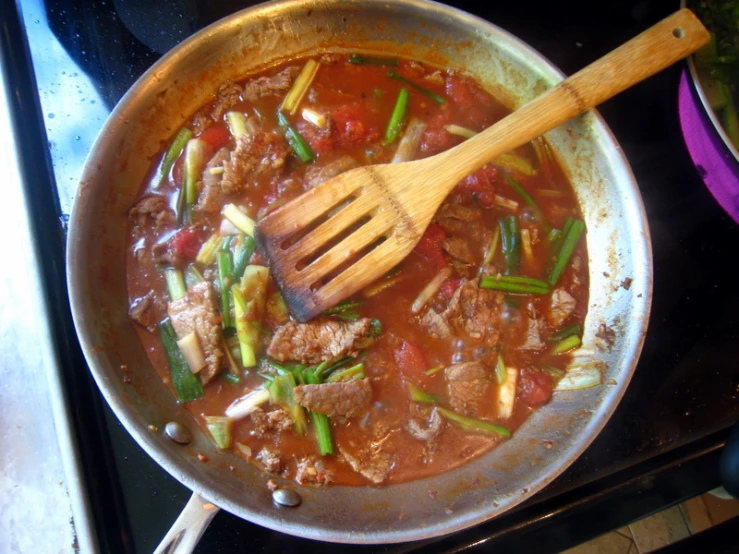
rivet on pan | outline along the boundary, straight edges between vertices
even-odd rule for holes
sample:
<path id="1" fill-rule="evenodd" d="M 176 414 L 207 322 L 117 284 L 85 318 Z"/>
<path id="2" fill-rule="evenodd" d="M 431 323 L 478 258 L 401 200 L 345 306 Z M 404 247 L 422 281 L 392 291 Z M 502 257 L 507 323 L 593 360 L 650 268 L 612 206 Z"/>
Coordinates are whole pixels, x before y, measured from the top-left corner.
<path id="1" fill-rule="evenodd" d="M 189 444 L 192 439 L 192 435 L 189 429 L 183 425 L 177 422 L 168 422 L 165 427 L 165 434 L 174 441 L 180 444 Z"/>
<path id="2" fill-rule="evenodd" d="M 301 496 L 293 490 L 289 489 L 277 489 L 272 494 L 273 501 L 280 506 L 291 507 L 296 507 L 301 504 L 302 500 Z"/>

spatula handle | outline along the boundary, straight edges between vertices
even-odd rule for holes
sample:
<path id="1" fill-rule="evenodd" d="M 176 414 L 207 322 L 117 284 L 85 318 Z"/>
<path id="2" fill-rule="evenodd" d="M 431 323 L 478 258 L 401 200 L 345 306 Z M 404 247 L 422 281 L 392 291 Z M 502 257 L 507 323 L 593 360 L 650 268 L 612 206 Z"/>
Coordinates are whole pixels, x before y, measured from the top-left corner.
<path id="1" fill-rule="evenodd" d="M 468 140 L 462 145 L 441 155 L 439 169 L 455 173 L 448 182 L 452 187 L 462 178 L 496 157 L 528 142 L 563 123 L 605 101 L 622 91 L 682 59 L 709 42 L 710 35 L 695 15 L 688 9 L 682 9 L 653 26 L 618 48 L 557 85 L 489 128 Z"/>

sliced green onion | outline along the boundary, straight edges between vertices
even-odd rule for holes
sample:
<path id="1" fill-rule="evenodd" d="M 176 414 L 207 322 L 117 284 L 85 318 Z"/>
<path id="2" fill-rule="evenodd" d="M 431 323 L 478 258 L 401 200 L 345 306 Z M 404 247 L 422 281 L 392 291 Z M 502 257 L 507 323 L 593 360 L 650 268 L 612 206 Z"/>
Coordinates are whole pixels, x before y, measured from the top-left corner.
<path id="1" fill-rule="evenodd" d="M 440 365 L 425 371 L 426 376 L 432 376 L 444 369 L 444 365 Z"/>
<path id="2" fill-rule="evenodd" d="M 154 187 L 155 189 L 159 187 L 164 179 L 166 179 L 171 167 L 193 135 L 193 132 L 189 129 L 184 127 L 179 130 L 166 152 L 159 167 L 159 170 L 154 181 Z"/>
<path id="3" fill-rule="evenodd" d="M 385 146 L 392 144 L 398 137 L 405 123 L 407 113 L 409 94 L 407 89 L 403 88 L 399 93 L 386 130 L 384 142 Z"/>
<path id="4" fill-rule="evenodd" d="M 272 402 L 281 404 L 289 411 L 294 423 L 296 432 L 300 435 L 304 435 L 307 428 L 307 421 L 304 408 L 295 401 L 293 391 L 296 385 L 296 381 L 294 375 L 289 372 L 275 377 L 269 389 Z"/>
<path id="5" fill-rule="evenodd" d="M 477 132 L 465 127 L 454 124 L 449 124 L 445 126 L 446 131 L 454 135 L 467 139 L 471 138 L 477 134 Z"/>
<path id="6" fill-rule="evenodd" d="M 518 224 L 515 215 L 505 216 L 500 218 L 499 223 L 501 234 L 503 255 L 506 269 L 506 274 L 516 271 L 520 265 L 521 248 L 520 243 L 520 236 L 518 230 Z"/>
<path id="7" fill-rule="evenodd" d="M 271 321 L 277 324 L 285 323 L 289 318 L 289 310 L 287 304 L 279 291 L 276 291 L 271 294 L 267 300 L 265 309 L 267 315 Z"/>
<path id="8" fill-rule="evenodd" d="M 310 413 L 313 424 L 315 430 L 319 448 L 319 452 L 321 456 L 329 455 L 333 455 L 335 450 L 334 447 L 329 418 L 324 414 L 312 411 Z M 306 380 L 307 384 L 319 384 L 320 382 L 312 370 L 306 371 Z"/>
<path id="9" fill-rule="evenodd" d="M 499 385 L 505 385 L 507 378 L 507 370 L 504 361 L 503 356 L 501 351 L 498 354 L 496 366 L 495 371 L 496 380 Z"/>
<path id="10" fill-rule="evenodd" d="M 214 233 L 201 247 L 196 257 L 196 261 L 204 265 L 210 265 L 214 263 L 218 252 L 223 244 L 224 238 Z"/>
<path id="11" fill-rule="evenodd" d="M 559 341 L 572 335 L 582 335 L 582 328 L 580 324 L 573 324 L 556 331 L 552 334 L 548 340 L 548 342 L 554 342 Z"/>
<path id="12" fill-rule="evenodd" d="M 257 408 L 263 404 L 267 403 L 270 399 L 270 391 L 264 388 L 252 391 L 231 403 L 225 411 L 226 416 L 235 420 L 243 419 L 251 413 Z"/>
<path id="13" fill-rule="evenodd" d="M 558 380 L 562 378 L 567 373 L 563 370 L 553 366 L 548 365 L 541 368 L 544 372 L 550 375 L 553 379 Z"/>
<path id="14" fill-rule="evenodd" d="M 362 379 L 365 377 L 364 368 L 364 364 L 360 362 L 360 363 L 345 369 L 331 373 L 325 382 L 342 382 Z"/>
<path id="15" fill-rule="evenodd" d="M 233 421 L 231 418 L 224 416 L 204 416 L 206 426 L 219 449 L 226 449 L 230 448 L 232 440 L 232 431 Z"/>
<path id="16" fill-rule="evenodd" d="M 325 114 L 321 113 L 309 108 L 304 108 L 301 113 L 303 119 L 314 125 L 316 127 L 320 129 L 325 129 L 328 123 L 328 119 Z"/>
<path id="17" fill-rule="evenodd" d="M 243 135 L 247 134 L 246 117 L 242 112 L 229 111 L 225 115 L 226 121 L 231 135 L 236 139 Z"/>
<path id="18" fill-rule="evenodd" d="M 398 147 L 390 163 L 400 163 L 410 161 L 414 159 L 427 125 L 425 122 L 417 118 L 412 118 L 408 124 L 398 146 Z"/>
<path id="19" fill-rule="evenodd" d="M 251 258 L 256 248 L 256 241 L 250 236 L 246 234 L 241 244 L 236 253 L 235 261 L 232 274 L 232 281 L 236 282 L 242 278 L 244 271 L 248 265 Z"/>
<path id="20" fill-rule="evenodd" d="M 364 301 L 360 300 L 345 300 L 324 311 L 322 315 L 326 316 L 331 315 L 335 315 L 343 313 L 348 311 L 352 311 L 359 307 L 363 306 Z"/>
<path id="21" fill-rule="evenodd" d="M 222 215 L 227 219 L 238 229 L 242 232 L 251 237 L 255 236 L 254 235 L 255 222 L 247 214 L 234 204 L 227 204 L 222 211 Z"/>
<path id="22" fill-rule="evenodd" d="M 349 62 L 353 64 L 360 65 L 369 65 L 392 66 L 397 66 L 399 62 L 397 58 L 384 58 L 370 57 L 357 54 L 353 54 L 349 56 Z"/>
<path id="23" fill-rule="evenodd" d="M 168 318 L 159 324 L 158 329 L 168 360 L 170 366 L 171 380 L 177 396 L 181 402 L 188 402 L 204 396 L 204 390 L 201 382 L 197 375 L 192 373 L 182 353 L 177 345 L 177 337 L 170 320 Z"/>
<path id="24" fill-rule="evenodd" d="M 514 189 L 533 210 L 538 220 L 545 232 L 549 233 L 552 228 L 538 205 L 526 190 L 514 179 L 510 176 L 506 175 L 505 178 L 506 183 Z"/>
<path id="25" fill-rule="evenodd" d="M 320 64 L 313 59 L 309 59 L 304 66 L 290 89 L 285 97 L 279 111 L 284 111 L 288 112 L 292 115 L 294 115 L 300 103 L 309 89 L 311 84 L 319 70 Z"/>
<path id="26" fill-rule="evenodd" d="M 497 166 L 520 174 L 527 177 L 533 176 L 537 174 L 536 170 L 533 166 L 527 159 L 511 153 L 507 153 L 499 156 L 492 161 L 493 164 Z"/>
<path id="27" fill-rule="evenodd" d="M 495 424 L 491 422 L 474 418 L 463 416 L 440 406 L 436 409 L 449 420 L 465 430 L 470 431 L 482 432 L 487 434 L 500 435 L 507 438 L 511 436 L 511 432 L 508 428 Z"/>
<path id="28" fill-rule="evenodd" d="M 322 367 L 325 364 L 321 364 L 314 372 L 316 379 L 320 382 L 328 375 L 339 368 L 342 367 L 355 360 L 355 358 L 351 357 L 345 357 L 330 365 L 326 365 Z"/>
<path id="29" fill-rule="evenodd" d="M 174 268 L 168 268 L 165 272 L 165 278 L 168 291 L 171 301 L 175 301 L 183 297 L 186 293 L 185 283 L 182 271 Z"/>
<path id="30" fill-rule="evenodd" d="M 500 228 L 496 227 L 490 244 L 487 250 L 483 261 L 478 272 L 478 276 L 481 276 L 484 271 L 486 266 L 491 262 L 497 250 L 499 240 L 500 236 Z"/>
<path id="31" fill-rule="evenodd" d="M 582 341 L 578 335 L 571 335 L 563 339 L 554 345 L 550 352 L 552 354 L 561 354 L 569 351 L 580 346 Z"/>
<path id="32" fill-rule="evenodd" d="M 514 409 L 516 394 L 516 384 L 518 373 L 516 369 L 511 367 L 504 368 L 505 375 L 505 379 L 503 383 L 499 384 L 497 403 L 498 411 L 498 416 L 502 419 L 508 419 L 512 416 Z"/>
<path id="33" fill-rule="evenodd" d="M 231 372 L 227 372 L 222 374 L 223 379 L 227 381 L 228 383 L 236 385 L 240 383 L 241 382 L 241 378 L 236 374 Z"/>
<path id="34" fill-rule="evenodd" d="M 250 265 L 245 270 L 240 283 L 232 285 L 231 291 L 234 302 L 234 311 L 237 333 L 242 356 L 242 362 L 245 367 L 254 367 L 257 363 L 255 351 L 258 344 L 262 318 L 265 310 L 268 273 L 268 269 L 262 266 Z"/>
<path id="35" fill-rule="evenodd" d="M 196 138 L 188 141 L 185 149 L 184 172 L 184 185 L 186 192 L 186 203 L 189 207 L 196 202 L 198 191 L 197 183 L 200 181 L 206 160 L 206 152 L 207 144 L 203 139 Z"/>
<path id="36" fill-rule="evenodd" d="M 193 286 L 204 281 L 204 277 L 203 276 L 194 264 L 189 264 L 185 270 L 184 277 L 186 286 L 188 289 Z"/>
<path id="37" fill-rule="evenodd" d="M 552 163 L 551 154 L 547 142 L 541 137 L 540 137 L 532 141 L 532 143 L 539 165 L 542 169 L 544 173 L 544 176 L 547 182 L 556 185 L 552 168 Z M 551 191 L 556 192 L 560 193 L 560 191 Z"/>
<path id="38" fill-rule="evenodd" d="M 445 99 L 441 96 L 438 95 L 402 76 L 393 71 L 388 71 L 387 76 L 392 79 L 397 80 L 406 84 L 410 86 L 422 94 L 426 96 L 435 102 L 440 105 L 445 103 Z"/>
<path id="39" fill-rule="evenodd" d="M 439 403 L 436 397 L 426 392 L 412 384 L 409 384 L 410 400 L 413 402 L 435 404 Z"/>
<path id="40" fill-rule="evenodd" d="M 601 373 L 597 368 L 591 367 L 585 368 L 573 368 L 569 369 L 558 383 L 554 390 L 558 391 L 577 390 L 593 387 L 600 385 L 602 381 Z"/>
<path id="41" fill-rule="evenodd" d="M 362 293 L 363 297 L 370 298 L 408 278 L 406 275 L 401 274 L 389 277 L 384 280 L 370 286 L 365 289 Z"/>
<path id="42" fill-rule="evenodd" d="M 187 362 L 191 372 L 194 373 L 198 373 L 206 364 L 206 360 L 197 334 L 194 331 L 177 341 L 177 345 Z"/>
<path id="43" fill-rule="evenodd" d="M 219 251 L 217 255 L 218 282 L 220 291 L 221 303 L 221 309 L 223 321 L 223 327 L 227 328 L 233 325 L 230 312 L 230 303 L 229 288 L 231 283 L 232 265 L 230 252 Z"/>
<path id="44" fill-rule="evenodd" d="M 519 277 L 495 275 L 484 276 L 480 284 L 480 288 L 506 291 L 507 292 L 526 294 L 538 294 L 545 295 L 550 293 L 551 289 L 547 282 L 536 279 L 525 277 Z"/>
<path id="45" fill-rule="evenodd" d="M 290 123 L 282 112 L 278 110 L 277 115 L 279 126 L 283 129 L 287 141 L 293 151 L 300 161 L 307 163 L 311 162 L 315 156 L 309 145 L 293 126 Z"/>
<path id="46" fill-rule="evenodd" d="M 235 323 L 241 352 L 242 364 L 246 367 L 252 367 L 257 364 L 256 355 L 254 348 L 258 340 L 259 330 L 255 322 L 248 318 L 248 306 L 237 284 L 231 287 L 232 296 L 234 300 L 234 307 Z"/>
<path id="47" fill-rule="evenodd" d="M 583 221 L 578 219 L 573 219 L 570 226 L 563 230 L 563 236 L 562 245 L 556 258 L 554 266 L 548 277 L 549 284 L 555 286 L 565 269 L 585 229 L 585 225 Z"/>

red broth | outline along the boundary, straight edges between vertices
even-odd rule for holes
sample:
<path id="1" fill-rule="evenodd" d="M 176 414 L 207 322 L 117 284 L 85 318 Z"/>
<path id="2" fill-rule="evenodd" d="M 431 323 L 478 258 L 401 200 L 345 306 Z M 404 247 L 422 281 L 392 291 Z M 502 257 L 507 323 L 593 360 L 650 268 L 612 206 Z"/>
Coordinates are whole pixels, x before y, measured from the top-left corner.
<path id="1" fill-rule="evenodd" d="M 418 247 L 394 270 L 351 300 L 356 303 L 340 315 L 319 318 L 314 330 L 333 322 L 334 326 L 351 326 L 370 318 L 381 322 L 382 334 L 361 337 L 347 350 L 351 358 L 342 368 L 363 364 L 353 377 L 360 381 L 364 396 L 352 399 L 346 383 L 331 390 L 327 418 L 334 454 L 320 456 L 311 408 L 317 408 L 302 397 L 307 406 L 293 405 L 307 422 L 304 434 L 297 432 L 285 399 L 269 398 L 250 414 L 229 423 L 231 448 L 261 468 L 305 484 L 385 485 L 437 475 L 475 458 L 504 440 L 515 440 L 515 431 L 536 408 L 548 402 L 571 359 L 571 348 L 578 345 L 588 300 L 586 240 L 581 236 L 569 257 L 561 253 L 568 226 L 582 219 L 572 188 L 542 139 L 494 161 L 461 182 L 445 202 Z M 322 167 L 324 178 L 338 167 L 390 162 L 413 119 L 426 124 L 412 157 L 426 157 L 463 142 L 461 134 L 480 131 L 504 116 L 507 110 L 469 77 L 409 60 L 352 58 L 333 55 L 315 59 L 320 67 L 294 114 L 285 114 L 294 131 L 304 139 L 315 157 L 304 164 L 288 145 L 276 114 L 306 60 L 295 60 L 235 84 L 223 85 L 213 102 L 201 108 L 185 126 L 205 142 L 205 162 L 227 160 L 198 169 L 196 196 L 188 221 L 177 222 L 178 197 L 186 179 L 186 154 L 182 151 L 158 183 L 166 148 L 153 166 L 131 215 L 127 289 L 140 338 L 159 376 L 174 389 L 170 366 L 157 327 L 166 318 L 173 321 L 178 340 L 192 331 L 205 352 L 204 332 L 186 310 L 178 315 L 163 274 L 170 268 L 193 275 L 193 266 L 213 295 L 207 325 L 216 332 L 221 355 L 207 378 L 208 368 L 195 373 L 196 380 L 206 381 L 202 396 L 184 405 L 208 433 L 204 416 L 223 416 L 234 400 L 269 386 L 278 373 L 267 353 L 283 325 L 298 325 L 273 306 L 280 294 L 270 276 L 265 293 L 272 307 L 255 313 L 258 336 L 254 344 L 257 366 L 246 367 L 241 363 L 241 347 L 225 320 L 237 318 L 231 298 L 227 318 L 224 318 L 216 263 L 196 261 L 204 242 L 219 232 L 224 218 L 220 208 L 233 203 L 255 221 L 269 209 L 310 189 Z M 535 293 L 481 289 L 483 282 L 505 282 L 522 276 L 546 283 L 559 257 L 565 258 L 564 270 L 554 285 Z M 276 363 L 305 391 L 328 391 L 326 384 L 300 385 L 319 360 L 282 359 Z M 399 137 L 388 145 L 386 130 L 402 88 L 408 91 L 408 103 Z M 235 263 L 245 235 L 230 226 L 223 228 L 221 250 Z M 416 314 L 411 306 L 431 280 L 443 271 L 448 275 Z M 237 112 L 243 115 L 249 138 L 234 138 L 225 113 Z M 501 374 L 515 375 L 515 388 L 507 401 Z M 475 425 L 483 421 L 513 432 L 513 439 Z M 411 386 L 434 398 L 432 403 L 411 400 Z M 247 176 L 232 152 L 239 147 L 249 155 L 242 159 Z M 333 413 L 345 398 L 353 415 Z M 519 241 L 518 267 L 509 241 Z M 257 252 L 250 258 L 251 265 L 263 264 Z M 208 210 L 204 198 L 212 192 L 214 199 Z M 498 243 L 492 256 L 484 263 L 492 243 Z M 533 200 L 532 207 L 511 178 Z M 345 331 L 325 333 L 333 341 Z M 299 331 L 290 332 L 287 340 L 298 340 Z M 299 359 L 301 346 L 290 345 Z"/>

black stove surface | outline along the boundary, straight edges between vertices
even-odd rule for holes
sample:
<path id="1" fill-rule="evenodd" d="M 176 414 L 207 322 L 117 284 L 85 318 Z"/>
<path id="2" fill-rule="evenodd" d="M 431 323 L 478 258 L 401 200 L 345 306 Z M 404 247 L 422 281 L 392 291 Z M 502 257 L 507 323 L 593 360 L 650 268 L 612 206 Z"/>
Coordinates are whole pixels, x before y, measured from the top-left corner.
<path id="1" fill-rule="evenodd" d="M 590 447 L 559 479 L 519 508 L 481 526 L 430 543 L 368 547 L 348 547 L 298 539 L 263 529 L 221 511 L 201 540 L 196 552 L 359 550 L 388 552 L 504 549 L 514 544 L 517 550 L 558 551 L 718 485 L 716 458 L 739 411 L 739 294 L 735 274 L 739 227 L 722 211 L 703 184 L 684 146 L 677 114 L 677 87 L 682 66 L 675 66 L 601 106 L 600 110 L 628 157 L 643 195 L 653 240 L 654 262 L 654 296 L 651 320 L 643 352 L 629 389 L 610 421 Z M 68 393 L 75 410 L 75 423 L 101 547 L 104 551 L 151 552 L 186 502 L 189 492 L 151 461 L 118 423 L 101 398 L 80 357 L 65 296 L 62 233 L 85 156 L 110 111 L 132 83 L 167 50 L 200 28 L 249 4 L 230 1 L 168 0 L 155 3 L 144 0 L 19 0 L 20 23 L 10 2 L 3 3 L 2 33 L 19 120 L 29 124 L 16 127 L 24 150 L 36 152 L 27 161 L 27 191 L 34 207 L 32 215 L 44 261 L 43 271 Z M 625 0 L 553 2 L 474 2 L 461 0 L 449 3 L 497 24 L 534 47 L 569 75 L 680 7 L 675 0 Z"/>

